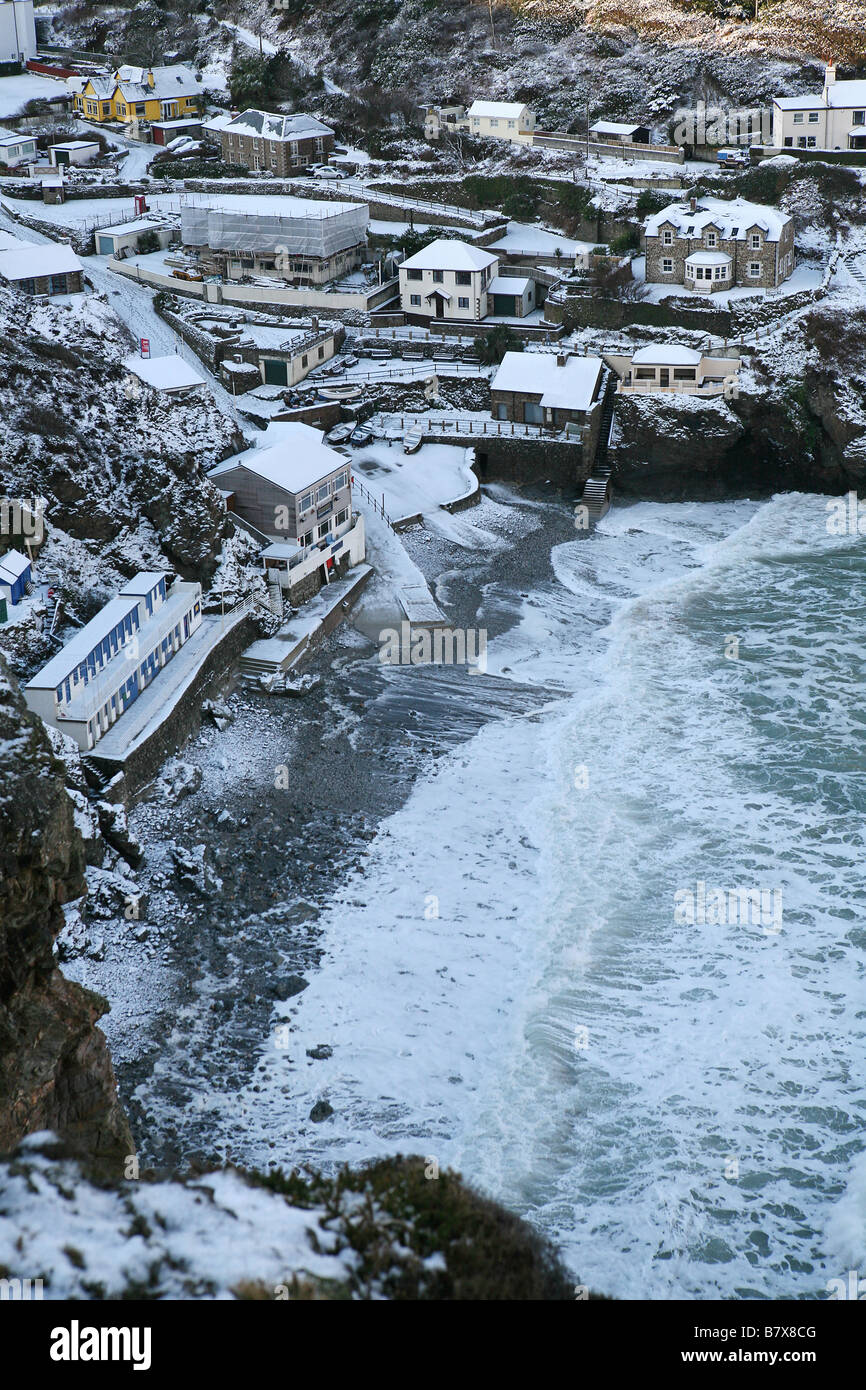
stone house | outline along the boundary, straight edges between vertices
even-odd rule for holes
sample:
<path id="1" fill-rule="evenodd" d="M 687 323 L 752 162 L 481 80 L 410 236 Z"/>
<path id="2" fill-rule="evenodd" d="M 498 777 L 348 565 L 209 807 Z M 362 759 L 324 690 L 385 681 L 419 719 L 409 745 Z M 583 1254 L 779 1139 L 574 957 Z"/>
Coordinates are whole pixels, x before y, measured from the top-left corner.
<path id="1" fill-rule="evenodd" d="M 288 115 L 274 114 L 256 109 L 249 109 L 232 118 L 220 117 L 205 124 L 204 129 L 219 141 L 223 161 L 255 170 L 269 170 L 276 176 L 287 177 L 311 165 L 328 163 L 335 141 L 333 130 L 313 116 L 301 113 Z"/>
<path id="2" fill-rule="evenodd" d="M 739 198 L 729 201 L 714 198 L 692 199 L 687 203 L 673 205 L 649 217 L 645 226 L 646 282 L 683 286 L 701 293 L 712 293 L 738 286 L 759 289 L 773 289 L 791 275 L 794 267 L 794 234 L 792 218 L 773 207 L 753 204 Z"/>
<path id="3" fill-rule="evenodd" d="M 535 425 L 557 432 L 577 433 L 588 428 L 600 407 L 603 393 L 604 365 L 600 357 L 579 357 L 560 352 L 506 352 L 491 385 L 491 410 L 495 420 Z"/>

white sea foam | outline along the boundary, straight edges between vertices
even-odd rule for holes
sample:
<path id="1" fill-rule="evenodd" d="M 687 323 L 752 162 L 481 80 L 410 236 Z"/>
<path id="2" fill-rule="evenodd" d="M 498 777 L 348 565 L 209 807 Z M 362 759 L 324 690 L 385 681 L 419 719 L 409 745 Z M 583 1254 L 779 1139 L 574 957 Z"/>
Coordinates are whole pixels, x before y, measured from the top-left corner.
<path id="1" fill-rule="evenodd" d="M 539 713 L 495 722 L 438 765 L 371 844 L 368 866 L 324 919 L 326 958 L 304 994 L 283 1008 L 294 1027 L 287 1052 L 269 1044 L 244 1103 L 253 1119 L 245 1144 L 252 1161 L 343 1161 L 403 1150 L 435 1156 L 523 1212 L 558 1241 L 577 1272 L 594 1287 L 623 1297 L 822 1296 L 827 1279 L 862 1249 L 862 1182 L 850 1171 L 863 1145 L 859 1129 L 865 1026 L 862 1007 L 863 779 L 861 689 L 862 541 L 841 545 L 826 536 L 823 498 L 788 496 L 761 503 L 616 508 L 593 535 L 556 548 L 553 583 L 527 597 L 519 624 L 492 644 L 490 668 L 574 693 Z M 783 930 L 769 934 L 755 924 L 689 927 L 674 921 L 675 894 L 698 883 L 781 891 Z M 336 1112 L 321 1126 L 306 1119 L 320 1097 Z M 335 1049 L 328 1060 L 309 1060 L 307 1050 L 325 1041 Z M 738 660 L 725 655 L 730 637 L 739 638 Z M 609 628 L 600 633 L 598 611 L 612 612 Z"/>

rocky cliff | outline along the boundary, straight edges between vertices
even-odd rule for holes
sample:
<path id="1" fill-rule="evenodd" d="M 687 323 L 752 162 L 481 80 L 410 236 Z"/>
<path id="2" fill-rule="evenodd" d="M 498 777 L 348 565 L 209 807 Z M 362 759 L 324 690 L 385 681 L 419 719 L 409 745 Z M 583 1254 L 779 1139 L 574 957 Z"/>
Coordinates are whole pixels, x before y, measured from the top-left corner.
<path id="1" fill-rule="evenodd" d="M 95 1023 L 109 1006 L 101 997 L 65 979 L 56 964 L 52 945 L 64 922 L 63 905 L 83 893 L 84 848 L 62 775 L 40 723 L 27 712 L 18 689 L 0 657 L 0 1153 L 9 1151 L 28 1133 L 50 1129 L 63 1137 L 72 1151 L 84 1155 L 104 1171 L 122 1172 L 122 1158 L 135 1152 L 128 1125 L 116 1093 L 113 1069 L 105 1039 Z"/>

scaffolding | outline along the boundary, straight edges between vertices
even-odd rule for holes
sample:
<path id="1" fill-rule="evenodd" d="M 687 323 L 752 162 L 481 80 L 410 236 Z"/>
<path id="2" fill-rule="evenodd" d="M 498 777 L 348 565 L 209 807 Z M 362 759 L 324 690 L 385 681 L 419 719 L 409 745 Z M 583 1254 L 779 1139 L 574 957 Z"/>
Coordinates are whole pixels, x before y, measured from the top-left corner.
<path id="1" fill-rule="evenodd" d="M 182 239 L 185 245 L 241 254 L 266 254 L 283 253 L 327 260 L 340 252 L 357 246 L 365 240 L 370 211 L 365 204 L 333 204 L 309 202 L 301 199 L 275 198 L 259 201 L 257 206 L 248 210 L 231 206 L 189 205 L 182 208 Z M 281 205 L 268 210 L 267 201 Z"/>

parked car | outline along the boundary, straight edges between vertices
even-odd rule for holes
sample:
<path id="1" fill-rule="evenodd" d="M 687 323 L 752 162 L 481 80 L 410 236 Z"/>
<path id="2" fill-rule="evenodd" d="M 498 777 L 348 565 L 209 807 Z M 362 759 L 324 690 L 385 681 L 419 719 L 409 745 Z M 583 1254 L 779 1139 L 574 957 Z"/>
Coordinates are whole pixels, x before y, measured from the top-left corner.
<path id="1" fill-rule="evenodd" d="M 717 162 L 721 168 L 747 168 L 750 164 L 750 153 L 749 149 L 733 148 L 725 148 L 717 151 Z"/>
<path id="2" fill-rule="evenodd" d="M 422 433 L 420 429 L 415 428 L 407 431 L 404 437 L 403 445 L 404 453 L 412 454 L 418 451 L 422 443 Z"/>

